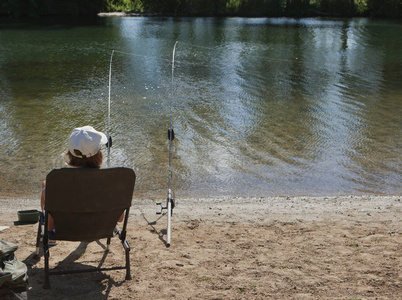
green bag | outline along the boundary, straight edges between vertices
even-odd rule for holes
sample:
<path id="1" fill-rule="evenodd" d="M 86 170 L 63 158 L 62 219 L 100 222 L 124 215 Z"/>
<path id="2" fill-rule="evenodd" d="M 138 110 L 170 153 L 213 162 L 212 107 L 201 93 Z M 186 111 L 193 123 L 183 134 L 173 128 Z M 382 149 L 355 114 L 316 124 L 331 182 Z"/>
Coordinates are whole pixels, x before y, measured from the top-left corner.
<path id="1" fill-rule="evenodd" d="M 0 287 L 4 284 L 9 286 L 10 288 L 15 289 L 26 288 L 28 284 L 27 266 L 22 262 L 18 261 L 14 253 L 18 248 L 17 244 L 6 242 L 0 239 Z"/>

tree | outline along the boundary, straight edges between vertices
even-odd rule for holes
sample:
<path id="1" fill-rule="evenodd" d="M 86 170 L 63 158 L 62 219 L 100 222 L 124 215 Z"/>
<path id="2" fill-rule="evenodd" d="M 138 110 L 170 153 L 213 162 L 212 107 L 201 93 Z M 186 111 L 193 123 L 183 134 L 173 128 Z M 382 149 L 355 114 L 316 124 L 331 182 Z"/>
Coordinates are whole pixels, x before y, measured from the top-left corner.
<path id="1" fill-rule="evenodd" d="M 401 18 L 402 16 L 402 0 L 367 0 L 367 4 L 369 15 L 375 17 Z"/>

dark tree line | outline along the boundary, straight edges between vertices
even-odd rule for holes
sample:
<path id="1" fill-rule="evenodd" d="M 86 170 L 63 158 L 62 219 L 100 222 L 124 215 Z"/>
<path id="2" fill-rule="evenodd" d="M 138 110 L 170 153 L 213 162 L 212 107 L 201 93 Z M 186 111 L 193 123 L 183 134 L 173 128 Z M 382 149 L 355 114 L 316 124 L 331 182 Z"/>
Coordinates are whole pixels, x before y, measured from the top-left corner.
<path id="1" fill-rule="evenodd" d="M 85 15 L 96 14 L 103 9 L 106 0 L 0 0 L 0 15 L 5 16 L 21 17 L 24 16 L 32 17 L 52 15 Z"/>
<path id="2" fill-rule="evenodd" d="M 176 16 L 233 16 L 256 17 L 274 17 L 285 16 L 292 17 L 325 16 L 351 17 L 356 16 L 391 18 L 402 18 L 402 0 L 0 0 L 0 16 L 26 16 L 69 15 L 75 16 L 80 15 L 94 15 L 100 12 L 123 11 L 142 12 L 151 12 L 157 14 Z"/>

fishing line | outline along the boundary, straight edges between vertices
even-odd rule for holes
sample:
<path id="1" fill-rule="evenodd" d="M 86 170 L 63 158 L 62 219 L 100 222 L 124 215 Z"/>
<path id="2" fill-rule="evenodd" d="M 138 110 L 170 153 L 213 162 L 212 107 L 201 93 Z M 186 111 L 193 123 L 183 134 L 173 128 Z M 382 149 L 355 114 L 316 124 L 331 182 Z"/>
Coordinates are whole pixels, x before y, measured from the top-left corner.
<path id="1" fill-rule="evenodd" d="M 175 60 L 175 64 L 194 66 L 210 68 L 226 67 L 232 65 L 238 65 L 232 63 L 232 59 L 228 58 L 229 63 L 225 63 L 225 60 L 221 57 L 216 59 L 217 62 L 211 63 L 212 59 L 208 59 L 210 63 L 198 63 L 193 61 L 185 60 Z M 258 58 L 262 59 L 261 63 L 294 63 L 303 64 L 302 60 L 295 59 L 291 60 L 287 59 L 276 59 L 270 58 L 264 55 L 252 54 L 248 51 L 247 56 L 250 57 Z M 165 61 L 171 65 L 172 60 L 170 59 L 158 57 L 154 56 L 144 55 L 117 50 L 113 50 L 114 52 L 123 54 L 151 59 Z M 193 44 L 182 42 L 180 40 L 180 44 L 182 44 L 191 47 L 213 51 L 220 49 L 224 50 L 224 47 L 217 46 L 213 47 L 201 46 Z M 314 69 L 318 70 L 317 68 L 309 67 L 314 70 Z M 244 48 L 241 49 L 244 50 Z"/>
<path id="2" fill-rule="evenodd" d="M 187 60 L 175 60 L 175 54 L 178 41 L 176 41 L 173 48 L 173 56 L 171 61 L 165 58 L 144 55 L 117 50 L 113 49 L 110 57 L 109 72 L 109 83 L 108 106 L 108 127 L 107 131 L 108 137 L 107 149 L 108 147 L 107 160 L 107 164 L 110 168 L 110 148 L 112 145 L 112 138 L 110 134 L 111 110 L 111 89 L 112 65 L 114 53 L 118 53 L 151 59 L 168 62 L 172 64 L 170 106 L 170 125 L 168 133 L 170 142 L 169 149 L 169 190 L 171 190 L 172 179 L 171 162 L 171 155 L 172 141 L 171 137 L 174 138 L 174 132 L 172 126 L 172 107 L 174 88 L 174 76 L 175 62 L 185 66 L 185 65 L 212 68 L 226 67 L 229 65 L 235 65 L 232 63 L 227 64 L 218 58 L 217 62 L 212 64 L 212 60 L 208 59 L 210 63 L 203 63 L 191 62 Z M 262 63 L 281 63 L 285 62 L 294 63 L 303 63 L 302 60 L 271 59 L 261 55 L 254 55 L 247 53 L 249 57 L 263 58 L 266 61 L 262 61 Z M 183 42 L 180 43 L 189 47 L 193 47 L 213 51 L 224 47 L 211 47 L 201 46 Z M 311 70 L 317 70 L 316 68 L 310 67 Z"/>
<path id="3" fill-rule="evenodd" d="M 154 60 L 168 61 L 170 65 L 171 61 L 167 59 L 161 58 L 148 56 L 131 53 L 126 52 L 113 49 L 110 57 L 109 70 L 109 76 L 108 97 L 108 120 L 107 131 L 108 141 L 106 147 L 107 145 L 107 165 L 110 169 L 110 149 L 112 145 L 112 138 L 110 133 L 111 113 L 111 95 L 112 81 L 111 83 L 112 77 L 112 66 L 114 53 L 120 53 L 129 55 L 134 56 L 149 58 L 156 59 Z M 168 130 L 171 130 L 172 124 L 172 120 L 170 120 L 170 129 Z M 169 172 L 171 172 L 171 162 L 169 165 Z M 171 97 L 173 97 L 173 86 L 172 88 Z M 169 190 L 170 188 L 170 176 L 169 178 Z M 172 114 L 172 108 L 171 106 L 170 111 Z M 172 71 L 172 77 L 173 75 L 173 69 Z M 173 83 L 173 77 L 172 79 L 172 85 Z M 175 48 L 177 43 L 176 41 Z"/>
<path id="4" fill-rule="evenodd" d="M 251 51 L 245 47 L 240 48 L 243 52 L 239 53 L 251 58 L 250 57 L 261 59 L 260 63 L 267 64 L 271 63 L 276 64 L 286 63 L 299 64 L 301 65 L 306 63 L 301 59 L 296 58 L 294 59 L 277 59 L 269 57 L 262 55 L 250 53 Z M 226 67 L 232 65 L 238 65 L 232 63 L 234 59 L 228 58 L 226 59 L 230 63 L 226 63 L 224 57 L 218 57 L 214 63 L 212 63 L 212 59 L 208 59 L 209 63 L 202 63 L 192 62 L 185 60 L 178 60 L 177 63 L 185 65 L 213 68 L 222 67 Z M 221 49 L 225 51 L 231 50 L 226 47 L 217 46 L 213 47 L 203 46 L 187 43 L 180 41 L 180 45 L 185 45 L 191 47 L 208 50 L 209 51 L 215 51 Z M 323 69 L 311 66 L 308 66 L 309 69 L 316 71 L 321 71 Z M 265 50 L 269 50 L 269 46 L 268 48 L 257 50 L 253 50 L 253 52 L 261 51 Z"/>
<path id="5" fill-rule="evenodd" d="M 175 64 L 194 66 L 211 68 L 226 67 L 230 65 L 238 65 L 231 63 L 234 61 L 232 59 L 228 58 L 229 63 L 225 63 L 225 61 L 222 57 L 216 58 L 216 62 L 212 63 L 212 59 L 208 59 L 209 63 L 198 63 L 193 61 L 185 60 L 175 60 Z M 261 63 L 274 63 L 278 64 L 281 63 L 292 63 L 303 64 L 306 62 L 301 59 L 276 59 L 262 55 L 249 53 L 252 52 L 246 49 L 248 48 L 242 47 L 241 51 L 247 51 L 247 53 L 243 53 L 248 57 L 252 57 L 261 59 Z M 146 58 L 168 62 L 170 65 L 171 59 L 133 53 L 117 50 L 113 50 L 114 52 L 119 53 Z M 216 46 L 212 47 L 204 46 L 197 45 L 180 41 L 180 45 L 185 45 L 191 47 L 213 51 L 220 49 L 227 51 L 229 49 L 226 47 Z M 323 69 L 311 66 L 307 66 L 310 70 L 321 71 Z M 268 48 L 261 50 L 266 50 L 270 48 Z M 253 50 L 254 52 L 259 50 Z"/>
<path id="6" fill-rule="evenodd" d="M 142 57 L 146 58 L 150 58 L 152 59 L 165 61 L 169 63 L 169 64 L 171 63 L 171 59 L 155 57 L 156 56 L 150 56 L 144 55 L 133 53 L 126 52 L 117 50 L 112 50 L 115 52 L 129 55 L 134 56 Z"/>

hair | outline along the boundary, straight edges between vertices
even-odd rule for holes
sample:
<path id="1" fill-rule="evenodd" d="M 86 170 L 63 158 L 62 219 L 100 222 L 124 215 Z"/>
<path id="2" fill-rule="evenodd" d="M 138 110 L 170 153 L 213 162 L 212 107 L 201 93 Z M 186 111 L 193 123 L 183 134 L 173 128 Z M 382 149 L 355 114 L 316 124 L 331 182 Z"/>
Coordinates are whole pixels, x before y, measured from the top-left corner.
<path id="1" fill-rule="evenodd" d="M 68 150 L 66 154 L 67 155 L 68 159 L 67 165 L 72 167 L 83 168 L 101 168 L 101 167 L 103 160 L 103 155 L 101 151 L 100 151 L 96 154 L 93 156 L 87 158 L 83 158 L 77 157 L 71 154 L 72 153 Z M 76 155 L 82 155 L 80 151 L 75 149 L 74 151 Z"/>

